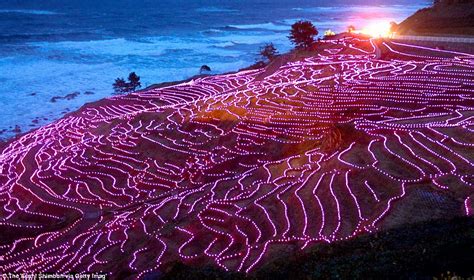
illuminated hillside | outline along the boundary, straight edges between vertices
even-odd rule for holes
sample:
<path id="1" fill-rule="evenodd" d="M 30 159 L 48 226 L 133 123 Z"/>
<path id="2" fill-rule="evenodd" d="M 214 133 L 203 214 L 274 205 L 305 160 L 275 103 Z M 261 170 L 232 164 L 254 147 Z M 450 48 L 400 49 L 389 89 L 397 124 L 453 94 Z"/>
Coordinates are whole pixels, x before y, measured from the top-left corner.
<path id="1" fill-rule="evenodd" d="M 367 40 L 348 39 L 326 42 L 325 51 L 300 60 L 295 59 L 275 69 L 262 69 L 196 79 L 188 83 L 117 97 L 91 104 L 56 122 L 25 135 L 4 147 L 0 155 L 0 198 L 4 206 L 0 210 L 0 271 L 99 271 L 126 272 L 138 277 L 163 269 L 176 259 L 191 264 L 211 264 L 230 270 L 249 272 L 291 245 L 300 248 L 346 239 L 382 228 L 432 218 L 433 212 L 417 206 L 436 199 L 433 207 L 444 206 L 436 197 L 448 197 L 451 204 L 435 213 L 445 216 L 471 215 L 474 210 L 474 63 L 473 56 L 394 43 L 377 42 L 384 59 L 377 59 L 375 42 Z M 424 195 L 412 195 L 422 189 Z"/>

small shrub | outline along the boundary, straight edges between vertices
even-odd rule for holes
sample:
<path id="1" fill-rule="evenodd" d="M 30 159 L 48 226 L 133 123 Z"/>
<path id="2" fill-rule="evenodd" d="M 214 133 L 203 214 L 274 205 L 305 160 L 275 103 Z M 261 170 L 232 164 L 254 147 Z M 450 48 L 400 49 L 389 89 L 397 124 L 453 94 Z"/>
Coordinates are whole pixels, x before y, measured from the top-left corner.
<path id="1" fill-rule="evenodd" d="M 276 48 L 273 44 L 274 43 L 269 43 L 260 48 L 260 54 L 264 60 L 272 61 L 278 54 L 278 52 Z"/>
<path id="2" fill-rule="evenodd" d="M 200 73 L 202 74 L 204 72 L 210 72 L 212 71 L 210 67 L 207 65 L 202 65 L 200 69 Z"/>

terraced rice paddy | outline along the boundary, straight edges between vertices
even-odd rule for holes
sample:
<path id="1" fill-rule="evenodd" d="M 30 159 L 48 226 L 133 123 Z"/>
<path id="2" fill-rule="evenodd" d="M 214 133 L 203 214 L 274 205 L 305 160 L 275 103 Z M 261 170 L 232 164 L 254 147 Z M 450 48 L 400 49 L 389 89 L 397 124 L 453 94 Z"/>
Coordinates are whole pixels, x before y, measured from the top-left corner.
<path id="1" fill-rule="evenodd" d="M 62 119 L 23 136 L 4 147 L 0 157 L 0 271 L 40 272 L 99 271 L 130 274 L 137 278 L 162 270 L 175 260 L 198 265 L 211 263 L 227 270 L 249 272 L 288 246 L 304 248 L 323 242 L 333 242 L 376 231 L 390 221 L 390 214 L 403 206 L 408 192 L 427 187 L 434 192 L 428 199 L 435 200 L 438 193 L 449 196 L 454 200 L 453 215 L 472 215 L 474 207 L 474 56 L 389 42 L 378 42 L 356 39 L 325 42 L 328 46 L 325 52 L 283 65 L 277 69 L 262 69 L 196 79 L 188 83 L 113 98 L 89 105 Z M 398 214 L 399 223 L 405 223 L 422 212 Z M 419 198 L 409 202 L 415 205 L 424 202 Z"/>

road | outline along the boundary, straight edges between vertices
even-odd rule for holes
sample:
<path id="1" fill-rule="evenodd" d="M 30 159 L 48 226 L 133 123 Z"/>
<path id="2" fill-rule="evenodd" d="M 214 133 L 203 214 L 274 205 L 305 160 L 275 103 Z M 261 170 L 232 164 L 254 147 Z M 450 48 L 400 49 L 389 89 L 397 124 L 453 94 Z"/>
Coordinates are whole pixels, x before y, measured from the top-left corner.
<path id="1" fill-rule="evenodd" d="M 422 36 L 400 35 L 395 35 L 391 38 L 394 39 L 400 40 L 417 41 L 421 41 L 440 42 L 461 43 L 474 43 L 474 37 L 460 37 L 438 36 Z"/>

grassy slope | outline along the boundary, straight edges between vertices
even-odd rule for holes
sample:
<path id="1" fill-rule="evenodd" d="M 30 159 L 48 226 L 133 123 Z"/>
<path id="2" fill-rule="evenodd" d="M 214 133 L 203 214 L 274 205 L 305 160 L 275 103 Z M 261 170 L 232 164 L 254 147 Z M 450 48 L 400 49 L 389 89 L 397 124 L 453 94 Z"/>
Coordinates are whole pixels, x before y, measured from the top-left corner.
<path id="1" fill-rule="evenodd" d="M 399 28 L 398 33 L 405 35 L 413 34 L 422 35 L 474 35 L 474 2 L 468 3 L 444 6 L 441 5 L 433 8 L 426 8 L 420 10 L 401 23 Z"/>

